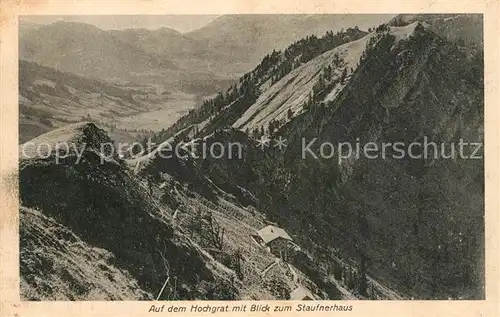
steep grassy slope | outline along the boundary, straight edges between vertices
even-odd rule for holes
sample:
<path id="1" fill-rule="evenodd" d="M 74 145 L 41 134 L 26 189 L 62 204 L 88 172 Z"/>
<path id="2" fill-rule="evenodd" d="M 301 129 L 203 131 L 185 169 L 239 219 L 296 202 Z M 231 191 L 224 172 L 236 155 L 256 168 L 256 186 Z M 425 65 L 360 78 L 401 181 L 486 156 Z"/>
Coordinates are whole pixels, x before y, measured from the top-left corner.
<path id="1" fill-rule="evenodd" d="M 222 266 L 234 271 L 237 277 L 236 282 L 241 299 L 289 299 L 290 292 L 300 285 L 307 285 L 321 299 L 337 299 L 344 298 L 337 286 L 324 272 L 324 268 L 315 266 L 313 261 L 304 261 L 300 267 L 295 267 L 284 261 L 280 261 L 262 245 L 251 237 L 266 225 L 265 216 L 251 205 L 256 203 L 253 195 L 237 184 L 241 179 L 232 179 L 232 176 L 241 176 L 242 169 L 247 168 L 246 163 L 236 159 L 222 160 L 202 159 L 193 157 L 188 150 L 181 149 L 179 153 L 157 150 L 142 159 L 135 159 L 128 162 L 133 166 L 140 162 L 138 173 L 148 184 L 150 195 L 175 210 L 173 214 L 177 228 L 188 235 Z M 205 142 L 208 147 L 215 142 L 241 141 L 247 144 L 246 152 L 256 151 L 256 145 L 241 132 L 234 130 L 229 130 L 216 133 L 202 140 L 193 140 L 198 143 Z"/>
<path id="2" fill-rule="evenodd" d="M 215 97 L 204 102 L 199 109 L 194 109 L 180 119 L 172 126 L 158 134 L 156 139 L 160 142 L 191 126 L 196 125 L 198 132 L 202 135 L 209 134 L 220 128 L 227 128 L 233 126 L 252 105 L 259 99 L 269 100 L 269 91 L 277 91 L 276 87 L 286 87 L 288 83 L 283 84 L 282 78 L 291 72 L 297 68 L 314 58 L 338 46 L 363 37 L 367 33 L 356 28 L 349 28 L 335 33 L 330 31 L 320 38 L 313 35 L 297 41 L 290 45 L 283 51 L 274 50 L 265 56 L 255 68 L 240 78 L 238 83 L 229 88 L 225 93 L 220 93 Z M 315 79 L 317 72 L 307 76 Z M 312 80 L 308 86 L 317 84 Z M 259 127 L 264 129 L 264 124 Z M 340 63 L 340 59 L 336 62 Z"/>
<path id="3" fill-rule="evenodd" d="M 277 262 L 275 257 L 264 250 L 251 236 L 269 223 L 261 210 L 268 210 L 266 203 L 269 199 L 263 196 L 257 197 L 253 193 L 270 196 L 281 191 L 283 184 L 277 182 L 275 189 L 268 183 L 276 168 L 284 169 L 276 163 L 281 159 L 279 152 L 273 153 L 264 152 L 257 146 L 257 142 L 251 139 L 243 132 L 233 129 L 229 129 L 216 132 L 201 139 L 196 139 L 184 145 L 178 156 L 166 146 L 163 154 L 158 149 L 143 157 L 128 161 L 143 179 L 149 179 L 148 184 L 151 195 L 175 210 L 173 217 L 181 230 L 189 233 L 192 239 L 219 262 L 236 272 L 239 280 L 238 287 L 242 299 L 287 299 L 291 290 L 301 285 L 307 285 L 308 289 L 313 290 L 318 298 L 329 299 L 348 299 L 365 298 L 396 299 L 403 298 L 395 291 L 387 288 L 371 278 L 369 294 L 361 295 L 356 290 L 354 273 L 357 269 L 355 264 L 341 260 L 331 261 L 323 261 L 324 255 L 314 253 L 317 241 L 305 241 L 301 231 L 287 222 L 297 218 L 282 219 L 274 216 L 278 226 L 285 226 L 303 250 L 298 252 L 290 251 L 290 258 L 285 261 Z M 196 149 L 209 148 L 214 144 L 225 144 L 223 157 L 216 158 L 196 151 L 190 152 L 191 145 Z M 336 264 L 343 267 L 345 276 L 334 276 L 333 269 Z M 214 239 L 214 227 L 222 230 L 222 240 Z M 240 158 L 238 149 L 234 144 L 242 145 Z M 173 149 L 176 143 L 171 139 Z M 233 151 L 230 158 L 229 151 Z"/>
<path id="4" fill-rule="evenodd" d="M 248 129 L 252 131 L 256 128 L 267 127 L 272 120 L 280 120 L 285 121 L 289 119 L 288 110 L 292 111 L 290 117 L 296 116 L 306 110 L 303 106 L 308 103 L 311 93 L 325 71 L 329 66 L 327 75 L 331 77 L 332 87 L 327 87 L 334 92 L 342 90 L 348 80 L 348 76 L 341 80 L 343 70 L 346 69 L 348 75 L 355 70 L 368 41 L 372 38 L 373 34 L 365 36 L 358 40 L 352 41 L 334 48 L 316 57 L 307 63 L 295 69 L 263 92 L 251 107 L 249 107 L 233 125 L 236 128 L 243 130 Z M 327 96 L 330 100 L 335 98 L 334 94 Z"/>
<path id="5" fill-rule="evenodd" d="M 24 299 L 33 300 L 139 300 L 156 298 L 163 288 L 160 298 L 165 300 L 188 299 L 288 299 L 291 291 L 300 285 L 306 285 L 320 298 L 339 299 L 349 295 L 342 295 L 334 282 L 322 276 L 320 268 L 304 263 L 298 268 L 281 261 L 250 237 L 267 224 L 264 216 L 252 207 L 242 207 L 238 197 L 224 191 L 198 171 L 197 162 L 180 156 L 170 159 L 161 158 L 158 151 L 135 175 L 113 151 L 109 137 L 92 123 L 81 123 L 54 130 L 31 140 L 30 146 L 20 147 L 20 233 L 21 289 Z M 70 145 L 70 152 L 60 153 L 58 162 L 55 151 L 49 151 L 62 143 Z M 36 151 L 35 146 L 45 150 Z"/>
<path id="6" fill-rule="evenodd" d="M 115 259 L 113 254 L 103 249 L 94 247 L 83 241 L 70 230 L 42 212 L 36 210 L 20 207 L 20 253 L 21 297 L 25 300 L 115 300 L 140 299 L 153 299 L 152 295 L 142 291 L 133 277 L 126 271 L 118 269 L 114 264 Z"/>
<path id="7" fill-rule="evenodd" d="M 124 163 L 116 155 L 111 155 L 112 147 L 107 146 L 101 149 L 101 144 L 109 144 L 111 141 L 105 133 L 94 125 L 85 123 L 70 126 L 60 130 L 56 130 L 32 140 L 33 144 L 47 148 L 63 141 L 76 146 L 77 151 L 82 151 L 81 161 L 77 161 L 76 151 L 72 150 L 67 157 L 57 162 L 55 152 L 45 152 L 25 151 L 25 156 L 21 156 L 19 171 L 21 205 L 30 208 L 38 208 L 45 214 L 70 230 L 87 244 L 110 251 L 115 257 L 114 266 L 122 270 L 128 271 L 144 292 L 158 294 L 164 282 L 169 276 L 172 280 L 161 298 L 232 298 L 237 296 L 237 292 L 229 282 L 227 273 L 221 272 L 201 252 L 197 246 L 191 243 L 188 238 L 173 229 L 168 216 L 168 209 L 161 208 L 150 199 L 134 177 L 130 176 Z M 102 155 L 108 155 L 107 159 L 101 162 Z M 37 218 L 25 218 L 27 222 Z"/>

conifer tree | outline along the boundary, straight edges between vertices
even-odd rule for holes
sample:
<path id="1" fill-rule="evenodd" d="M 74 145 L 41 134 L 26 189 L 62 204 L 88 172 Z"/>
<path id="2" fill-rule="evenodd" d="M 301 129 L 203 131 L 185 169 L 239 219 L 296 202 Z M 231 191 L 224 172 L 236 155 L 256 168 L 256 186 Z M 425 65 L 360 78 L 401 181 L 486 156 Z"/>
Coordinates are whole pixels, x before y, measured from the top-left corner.
<path id="1" fill-rule="evenodd" d="M 339 281 L 342 280 L 342 269 L 341 264 L 337 263 L 335 263 L 334 266 L 334 278 Z"/>
<path id="2" fill-rule="evenodd" d="M 342 279 L 344 283 L 344 285 L 348 286 L 347 285 L 348 281 L 348 267 L 343 267 L 342 272 Z"/>
<path id="3" fill-rule="evenodd" d="M 359 271 L 359 277 L 357 285 L 358 290 L 359 294 L 364 295 L 362 296 L 367 296 L 368 280 L 367 281 L 366 270 L 366 260 L 364 255 L 361 256 L 361 261 Z"/>
<path id="4" fill-rule="evenodd" d="M 354 289 L 353 272 L 352 268 L 349 268 L 349 272 L 348 276 L 347 285 L 348 289 Z"/>
<path id="5" fill-rule="evenodd" d="M 336 53 L 334 55 L 334 64 L 337 68 L 340 64 L 340 60 L 339 55 L 340 54 Z"/>
<path id="6" fill-rule="evenodd" d="M 347 74 L 347 70 L 345 67 L 342 72 L 340 80 L 343 85 L 345 82 L 345 81 Z"/>

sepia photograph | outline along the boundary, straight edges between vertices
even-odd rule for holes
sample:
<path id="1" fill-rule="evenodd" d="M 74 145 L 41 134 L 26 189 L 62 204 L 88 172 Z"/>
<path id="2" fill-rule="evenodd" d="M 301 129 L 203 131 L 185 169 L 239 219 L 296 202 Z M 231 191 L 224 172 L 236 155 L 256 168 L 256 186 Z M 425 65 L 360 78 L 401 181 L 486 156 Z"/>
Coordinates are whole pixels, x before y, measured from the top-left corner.
<path id="1" fill-rule="evenodd" d="M 22 301 L 251 300 L 485 300 L 484 54 L 483 14 L 404 14 L 265 14 L 189 15 L 20 15 L 18 20 L 19 271 L 20 295 Z M 337 302 L 326 310 L 349 311 L 353 307 Z M 314 312 L 316 305 L 302 304 L 300 310 Z"/>
<path id="2" fill-rule="evenodd" d="M 325 316 L 339 313 L 352 316 L 465 317 L 500 317 L 499 295 L 500 157 L 499 92 L 500 3 L 490 0 L 453 2 L 424 0 L 411 1 L 271 0 L 100 1 L 6 0 L 0 6 L 0 316 L 148 316 L 164 314 L 183 316 Z"/>

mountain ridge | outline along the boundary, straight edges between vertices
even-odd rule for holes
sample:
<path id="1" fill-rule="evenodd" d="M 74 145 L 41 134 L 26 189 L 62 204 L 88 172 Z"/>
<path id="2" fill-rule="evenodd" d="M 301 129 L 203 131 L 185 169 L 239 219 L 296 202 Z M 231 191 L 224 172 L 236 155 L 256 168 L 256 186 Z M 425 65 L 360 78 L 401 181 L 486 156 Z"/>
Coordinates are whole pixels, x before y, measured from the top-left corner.
<path id="1" fill-rule="evenodd" d="M 311 16 L 287 16 L 279 19 L 279 28 L 269 28 L 270 24 L 277 23 L 276 17 L 268 16 L 222 17 L 197 30 L 181 33 L 166 28 L 154 30 L 138 29 L 112 30 L 106 31 L 82 22 L 58 22 L 33 28 L 27 27 L 20 34 L 20 55 L 23 59 L 86 77 L 117 81 L 127 80 L 157 83 L 160 79 L 169 80 L 166 86 L 174 86 L 183 91 L 195 91 L 206 96 L 221 90 L 227 81 L 236 79 L 257 64 L 265 54 L 275 48 L 281 48 L 307 35 L 314 34 L 318 36 L 330 30 L 336 31 L 354 25 L 356 20 L 369 26 L 369 22 L 355 16 Z M 225 44 L 220 42 L 221 36 L 210 31 L 214 26 L 220 25 L 230 41 Z M 232 20 L 244 20 L 246 26 L 241 31 L 230 26 Z M 50 47 L 58 47 L 56 52 L 44 49 Z M 268 32 L 257 31 L 263 26 Z M 85 42 L 89 38 L 93 38 L 91 42 Z"/>
<path id="2" fill-rule="evenodd" d="M 125 299 L 148 300 L 153 296 L 164 300 L 189 299 L 240 299 L 285 298 L 292 289 L 295 282 L 285 276 L 282 266 L 267 270 L 265 279 L 261 274 L 266 265 L 275 261 L 273 256 L 263 248 L 257 248 L 249 237 L 264 221 L 258 212 L 242 209 L 235 205 L 230 196 L 212 202 L 203 196 L 207 194 L 190 186 L 192 171 L 184 167 L 185 178 L 178 177 L 183 173 L 182 164 L 158 174 L 153 170 L 147 170 L 140 180 L 116 154 L 110 159 L 99 162 L 102 156 L 112 157 L 112 147 L 102 151 L 102 145 L 112 142 L 105 132 L 91 123 L 83 123 L 54 131 L 35 140 L 33 144 L 56 144 L 63 141 L 79 145 L 90 144 L 81 152 L 79 162 L 75 151 L 58 161 L 57 152 L 43 153 L 36 157 L 20 157 L 20 203 L 22 242 L 22 297 L 30 299 Z M 89 271 L 89 266 L 68 267 L 68 261 L 79 259 L 80 252 L 94 250 L 95 256 L 89 259 L 88 265 L 96 264 L 107 273 L 94 275 L 88 280 L 82 280 L 77 271 Z M 208 226 L 223 226 L 221 249 L 214 248 L 214 239 Z M 298 270 L 294 273 L 300 281 L 317 289 L 308 277 Z M 334 284 L 330 284 L 327 290 L 330 297 L 341 296 Z M 41 274 L 55 274 L 54 278 L 46 279 L 43 284 L 35 277 Z M 108 286 L 116 277 L 117 283 L 130 285 L 112 290 Z M 59 235 L 54 239 L 41 241 L 37 238 L 48 235 L 51 231 Z M 66 248 L 65 257 L 58 256 L 56 249 L 60 246 Z M 92 291 L 87 287 L 100 282 L 99 288 Z M 46 264 L 37 270 L 37 262 Z M 157 176 L 154 182 L 148 175 Z M 318 289 L 317 296 L 325 296 Z M 198 186 L 211 186 L 207 183 Z"/>
<path id="3" fill-rule="evenodd" d="M 20 43 L 20 53 L 21 59 L 37 62 L 43 65 L 92 78 L 98 77 L 104 79 L 111 79 L 119 75 L 126 77 L 130 71 L 140 72 L 154 67 L 172 71 L 176 70 L 176 66 L 170 63 L 148 55 L 144 52 L 115 38 L 107 32 L 87 23 L 67 22 L 61 21 L 34 29 L 22 37 Z M 68 55 L 62 56 L 53 53 L 54 47 Z"/>
<path id="4" fill-rule="evenodd" d="M 148 199 L 139 182 L 127 172 L 126 165 L 109 146 L 103 151 L 102 144 L 113 144 L 105 132 L 91 123 L 83 123 L 61 131 L 57 130 L 48 135 L 41 136 L 38 140 L 44 144 L 50 140 L 54 143 L 65 140 L 84 147 L 79 160 L 73 152 L 58 162 L 56 151 L 33 158 L 21 158 L 19 172 L 21 206 L 42 210 L 44 214 L 61 224 L 85 242 L 91 245 L 111 252 L 116 259 L 113 264 L 120 269 L 128 271 L 146 293 L 158 293 L 169 274 L 175 275 L 179 283 L 170 287 L 162 296 L 170 296 L 183 291 L 185 296 L 194 296 L 203 298 L 209 292 L 217 291 L 209 285 L 216 282 L 224 285 L 229 282 L 227 274 L 214 266 L 210 266 L 210 262 L 197 246 L 189 242 L 189 238 L 180 232 L 174 230 L 171 218 L 165 214 L 169 207 L 161 208 Z M 101 161 L 102 156 L 108 156 L 113 154 L 114 159 Z M 203 289 L 199 287 L 204 279 L 208 285 Z M 31 284 L 35 289 L 42 286 L 36 284 Z M 232 289 L 229 283 L 225 288 Z M 164 259 L 168 253 L 168 260 Z"/>
<path id="5" fill-rule="evenodd" d="M 481 269 L 475 268 L 482 263 L 484 221 L 482 214 L 482 161 L 436 162 L 429 160 L 384 160 L 375 162 L 378 168 L 370 168 L 370 161 L 348 159 L 340 166 L 326 160 L 300 160 L 300 139 L 318 136 L 320 141 L 354 142 L 353 135 L 371 141 L 403 141 L 407 144 L 428 135 L 444 142 L 457 142 L 460 135 L 482 141 L 482 52 L 474 47 L 444 39 L 437 34 L 431 25 L 416 21 L 406 26 L 397 27 L 386 25 L 379 26 L 372 35 L 374 42 L 366 38 L 367 48 L 360 57 L 359 65 L 350 77 L 346 76 L 347 85 L 327 104 L 321 95 L 308 106 L 308 111 L 271 128 L 260 126 L 246 133 L 257 139 L 264 135 L 284 136 L 289 141 L 285 154 L 276 153 L 265 159 L 259 159 L 240 171 L 231 169 L 223 162 L 205 160 L 208 166 L 215 165 L 206 171 L 211 179 L 222 176 L 226 172 L 234 173 L 219 180 L 223 183 L 235 178 L 234 186 L 240 186 L 252 192 L 258 199 L 257 208 L 265 209 L 267 215 L 300 235 L 319 240 L 337 234 L 336 241 L 354 241 L 343 246 L 351 258 L 367 257 L 371 262 L 369 271 L 412 296 L 423 296 L 427 298 L 484 296 Z M 394 245 L 383 241 L 387 238 L 387 221 L 397 228 L 397 232 L 408 232 L 405 242 L 398 246 L 403 254 L 409 252 L 410 261 L 402 255 L 390 257 Z M 448 229 L 450 235 L 458 235 L 457 228 L 474 234 L 458 243 L 437 233 L 436 225 Z M 226 126 L 214 118 L 194 137 L 201 137 Z M 456 177 L 465 179 L 470 197 L 464 197 L 462 190 L 448 187 Z M 404 204 L 400 224 L 391 222 L 389 217 L 396 217 L 380 208 L 395 212 Z M 449 273 L 423 267 L 433 267 L 432 260 L 447 264 Z M 351 232 L 324 223 L 319 219 L 332 219 L 332 223 L 344 224 Z M 392 179 L 403 178 L 411 189 L 408 193 L 404 188 L 404 181 L 394 188 Z M 428 208 L 447 209 L 442 219 L 430 212 Z M 471 203 L 474 221 L 463 221 Z M 248 169 L 267 177 L 254 179 L 248 174 Z M 406 114 L 403 109 L 406 102 L 416 107 Z M 463 261 L 451 262 L 442 259 L 457 258 L 459 253 L 464 257 Z M 433 198 L 426 197 L 435 185 L 438 194 Z M 393 198 L 384 203 L 381 199 L 391 191 Z M 453 281 L 453 274 L 464 274 L 463 280 Z M 323 248 L 320 243 L 316 252 L 332 252 Z M 427 246 L 417 243 L 418 239 L 427 239 Z M 221 111 L 236 111 L 231 104 Z M 451 181 L 438 181 L 440 173 Z M 442 242 L 448 248 L 443 251 L 436 241 Z M 370 202 L 370 195 L 376 197 L 377 205 Z M 431 217 L 430 224 L 423 224 L 425 217 Z M 355 197 L 365 197 L 357 206 Z M 279 88 L 272 98 L 284 93 Z M 301 66 L 306 69 L 314 59 Z M 249 74 L 245 79 L 258 81 Z M 337 214 L 327 214 L 333 207 Z M 369 242 L 375 237 L 379 244 Z M 452 78 L 462 78 L 458 84 Z M 456 219 L 452 213 L 453 209 L 457 210 Z M 458 206 L 453 200 L 463 201 Z M 468 252 L 467 247 L 479 252 Z M 280 81 L 289 81 L 285 75 Z M 287 105 L 294 101 L 287 98 Z M 412 32 L 400 32 L 406 28 Z M 418 211 L 418 203 L 424 206 Z M 347 213 L 352 208 L 355 214 Z"/>
<path id="6" fill-rule="evenodd" d="M 285 299 L 296 286 L 304 284 L 320 299 L 408 299 L 484 299 L 484 160 L 393 157 L 395 149 L 388 149 L 388 157 L 374 159 L 350 156 L 341 159 L 339 152 L 328 158 L 301 157 L 303 140 L 318 139 L 310 150 L 318 154 L 322 143 L 358 142 L 397 143 L 422 142 L 425 137 L 442 144 L 455 144 L 462 139 L 484 141 L 483 60 L 481 48 L 443 35 L 429 22 L 400 20 L 398 26 L 383 23 L 367 34 L 356 28 L 319 37 L 311 36 L 290 45 L 286 50 L 269 53 L 255 69 L 244 75 L 236 84 L 181 120 L 175 129 L 157 135 L 157 141 L 181 145 L 181 152 L 169 157 L 162 155 L 161 146 L 138 158 L 95 164 L 100 157 L 91 149 L 83 154 L 83 165 L 72 165 L 74 156 L 62 165 L 52 165 L 53 158 L 20 161 L 20 205 L 30 208 L 39 208 L 89 243 L 111 251 L 145 292 L 157 292 L 166 271 L 173 270 L 185 287 L 169 287 L 168 295 L 201 299 Z M 284 267 L 250 237 L 271 222 L 286 230 L 299 247 L 289 257 Z M 244 156 L 235 158 L 198 157 L 188 149 L 190 145 L 219 143 L 228 148 L 234 142 L 244 145 Z M 101 129 L 87 123 L 75 126 L 77 131 L 86 130 L 96 145 L 111 141 Z M 262 137 L 286 138 L 286 148 L 260 148 Z M 167 258 L 159 251 L 157 232 L 170 253 Z M 168 268 L 163 265 L 174 256 L 181 257 Z M 84 227 L 85 223 L 103 229 L 96 232 Z M 306 76 L 310 84 L 293 81 Z M 63 130 L 37 140 L 52 139 Z M 188 263 L 198 263 L 188 271 L 183 267 Z M 56 195 L 47 191 L 47 186 L 63 194 Z M 189 278 L 194 274 L 202 277 L 202 281 Z M 76 188 L 71 193 L 58 188 Z M 131 170 L 139 163 L 145 164 L 142 168 Z M 284 87 L 293 84 L 291 93 Z"/>

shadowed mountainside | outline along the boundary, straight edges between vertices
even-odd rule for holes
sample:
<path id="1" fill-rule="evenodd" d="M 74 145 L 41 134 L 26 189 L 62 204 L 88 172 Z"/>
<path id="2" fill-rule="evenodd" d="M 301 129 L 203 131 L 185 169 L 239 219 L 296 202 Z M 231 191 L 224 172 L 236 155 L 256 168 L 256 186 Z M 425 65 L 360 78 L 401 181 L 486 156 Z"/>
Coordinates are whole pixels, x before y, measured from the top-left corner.
<path id="1" fill-rule="evenodd" d="M 70 230 L 42 212 L 36 210 L 20 207 L 20 257 L 21 295 L 24 300 L 48 300 L 52 299 L 65 300 L 124 300 L 132 298 L 141 299 L 153 299 L 152 295 L 142 291 L 133 277 L 125 271 L 118 269 L 114 264 L 115 259 L 113 254 L 103 249 L 94 247 L 84 242 Z"/>
<path id="2" fill-rule="evenodd" d="M 101 151 L 101 144 L 113 144 L 108 136 L 93 124 L 82 123 L 52 131 L 33 140 L 34 144 L 51 144 L 53 150 L 58 142 L 68 142 L 75 145 L 78 151 L 84 150 L 79 162 L 75 150 L 57 163 L 55 152 L 45 153 L 41 157 L 34 152 L 26 152 L 20 163 L 19 172 L 21 205 L 30 208 L 37 208 L 72 232 L 81 240 L 91 245 L 111 252 L 115 256 L 114 267 L 128 271 L 144 292 L 157 294 L 165 280 L 170 274 L 176 278 L 178 289 L 170 289 L 170 294 L 181 292 L 185 298 L 204 298 L 210 292 L 210 298 L 218 298 L 216 287 L 222 287 L 227 294 L 232 289 L 231 285 L 223 286 L 228 282 L 226 273 L 221 273 L 209 265 L 210 261 L 181 233 L 174 230 L 166 214 L 148 198 L 136 179 L 128 173 L 125 165 L 116 155 L 112 155 L 111 146 L 104 146 L 105 152 Z M 102 155 L 107 155 L 107 159 L 101 163 Z M 35 218 L 23 218 L 28 222 Z M 44 286 L 30 284 L 35 288 Z M 223 296 L 237 296 L 234 290 L 232 295 Z M 171 295 L 166 291 L 165 298 Z"/>
<path id="3" fill-rule="evenodd" d="M 243 160 L 244 164 L 206 159 L 199 163 L 204 173 L 221 185 L 230 181 L 232 187 L 246 189 L 257 198 L 257 207 L 289 230 L 296 232 L 301 243 L 310 245 L 317 254 L 333 254 L 333 248 L 340 248 L 347 259 L 367 265 L 365 269 L 379 279 L 412 297 L 421 298 L 484 298 L 484 168 L 481 148 L 476 159 L 459 158 L 449 159 L 441 158 L 441 143 L 445 147 L 443 155 L 449 155 L 452 146 L 458 147 L 460 141 L 483 143 L 483 52 L 476 45 L 439 36 L 442 25 L 436 30 L 432 24 L 415 22 L 397 26 L 382 25 L 361 40 L 365 47 L 360 51 L 351 42 L 323 53 L 274 81 L 258 87 L 260 99 L 270 96 L 264 104 L 255 97 L 243 110 L 232 103 L 219 105 L 220 112 L 201 126 L 197 139 L 236 122 L 251 122 L 250 126 L 235 124 L 255 139 L 265 134 L 287 138 L 287 149 L 282 153 L 272 149 L 254 161 L 252 151 Z M 408 145 L 413 142 L 436 142 L 437 148 L 428 149 L 427 158 L 393 158 L 399 151 L 389 149 L 384 159 L 345 158 L 338 164 L 338 152 L 328 159 L 300 158 L 304 140 L 318 139 L 311 149 L 318 154 L 321 142 L 357 144 L 370 142 Z M 317 74 L 323 70 L 323 74 L 315 76 L 317 86 L 300 85 L 296 79 L 308 73 Z M 243 83 L 259 83 L 263 78 L 256 72 L 245 75 Z M 352 67 L 345 77 L 337 69 L 335 50 L 341 56 L 339 69 Z M 229 100 L 237 100 L 249 85 L 243 85 Z M 470 156 L 476 148 L 468 147 L 464 155 Z M 274 88 L 293 84 L 291 89 Z M 255 120 L 260 116 L 271 120 Z M 315 67 L 322 60 L 321 68 Z"/>

